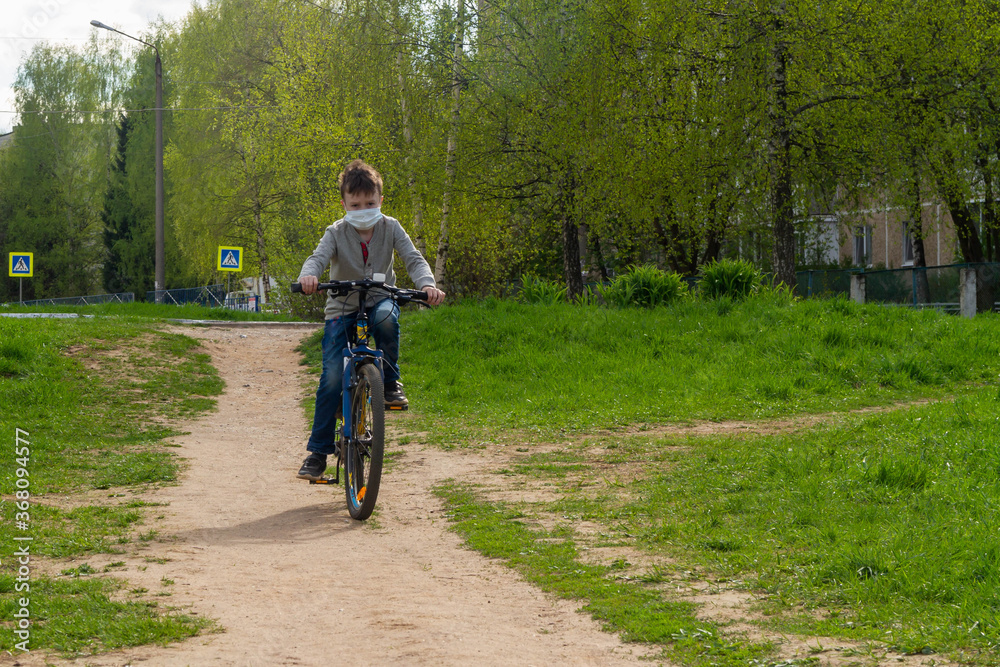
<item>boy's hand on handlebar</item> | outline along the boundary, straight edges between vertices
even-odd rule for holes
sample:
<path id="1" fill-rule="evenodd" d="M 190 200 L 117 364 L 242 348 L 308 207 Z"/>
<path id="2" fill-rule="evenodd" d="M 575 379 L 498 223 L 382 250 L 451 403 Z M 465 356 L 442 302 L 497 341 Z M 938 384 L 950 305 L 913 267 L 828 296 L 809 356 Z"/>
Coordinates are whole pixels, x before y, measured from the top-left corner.
<path id="1" fill-rule="evenodd" d="M 303 294 L 310 295 L 315 293 L 319 282 L 318 278 L 314 276 L 303 276 L 300 280 Z"/>
<path id="2" fill-rule="evenodd" d="M 446 295 L 446 293 L 432 286 L 427 286 L 421 289 L 428 295 L 427 302 L 430 305 L 434 306 L 442 304 Z"/>

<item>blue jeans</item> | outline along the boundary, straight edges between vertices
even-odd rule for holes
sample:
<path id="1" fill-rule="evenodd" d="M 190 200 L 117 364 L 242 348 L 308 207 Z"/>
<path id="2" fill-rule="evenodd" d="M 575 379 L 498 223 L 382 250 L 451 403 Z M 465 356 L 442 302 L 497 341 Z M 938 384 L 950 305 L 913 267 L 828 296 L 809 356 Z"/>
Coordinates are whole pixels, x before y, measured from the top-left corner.
<path id="1" fill-rule="evenodd" d="M 353 313 L 326 320 L 322 344 L 323 368 L 317 391 L 312 432 L 307 445 L 307 451 L 322 454 L 332 454 L 338 435 L 336 431 L 336 414 L 342 403 L 343 361 L 343 352 L 347 345 L 347 332 L 355 327 L 358 314 Z M 389 383 L 399 379 L 398 357 L 399 353 L 399 307 L 390 299 L 386 298 L 378 302 L 366 311 L 371 332 L 376 346 L 383 354 L 382 368 L 384 382 Z"/>

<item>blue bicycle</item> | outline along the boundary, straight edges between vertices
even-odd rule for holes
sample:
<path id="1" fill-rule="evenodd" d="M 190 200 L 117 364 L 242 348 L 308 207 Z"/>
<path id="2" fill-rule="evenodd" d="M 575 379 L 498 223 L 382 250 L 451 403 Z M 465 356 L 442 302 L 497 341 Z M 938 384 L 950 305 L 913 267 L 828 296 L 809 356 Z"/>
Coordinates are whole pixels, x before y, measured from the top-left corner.
<path id="1" fill-rule="evenodd" d="M 344 471 L 347 504 L 351 517 L 357 520 L 366 520 L 374 509 L 379 489 L 384 455 L 384 388 L 382 364 L 382 352 L 369 346 L 369 325 L 367 313 L 361 308 L 353 331 L 348 330 L 348 343 L 344 351 L 342 411 L 337 417 L 341 424 L 337 452 L 337 460 L 334 478 L 326 477 L 309 483 L 339 484 L 341 464 Z M 319 284 L 317 290 L 331 290 L 340 297 L 357 291 L 360 305 L 366 303 L 368 293 L 373 290 L 386 295 L 400 305 L 413 301 L 427 301 L 427 294 L 422 291 L 402 289 L 387 285 L 383 282 L 367 279 L 358 281 L 337 281 Z M 291 292 L 302 292 L 300 283 L 292 283 Z"/>

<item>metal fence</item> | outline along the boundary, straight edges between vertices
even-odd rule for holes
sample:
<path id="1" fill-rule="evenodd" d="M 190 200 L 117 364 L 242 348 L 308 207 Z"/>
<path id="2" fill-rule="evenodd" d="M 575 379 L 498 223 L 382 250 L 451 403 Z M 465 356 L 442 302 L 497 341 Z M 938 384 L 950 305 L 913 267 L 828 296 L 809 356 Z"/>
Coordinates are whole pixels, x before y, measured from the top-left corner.
<path id="1" fill-rule="evenodd" d="M 260 297 L 253 294 L 248 295 L 244 294 L 235 295 L 231 294 L 226 296 L 225 303 L 225 308 L 250 312 L 260 312 Z"/>
<path id="2" fill-rule="evenodd" d="M 949 311 L 958 311 L 960 306 L 960 274 L 963 267 L 976 269 L 977 289 L 985 303 L 993 302 L 996 311 L 996 297 L 1000 295 L 1000 263 L 983 263 L 979 264 L 958 264 L 928 267 L 910 267 L 898 269 L 870 270 L 852 269 L 803 271 L 797 273 L 796 293 L 800 296 L 850 296 L 851 275 L 862 273 L 865 277 L 865 301 L 908 306 L 918 308 L 933 308 Z"/>
<path id="3" fill-rule="evenodd" d="M 72 297 L 47 298 L 31 300 L 20 302 L 16 301 L 7 303 L 2 305 L 47 306 L 83 306 L 96 305 L 108 303 L 129 303 L 134 302 L 135 297 L 133 292 L 123 293 L 95 295 Z"/>
<path id="4" fill-rule="evenodd" d="M 854 273 L 860 272 L 860 270 L 810 270 L 796 272 L 797 283 L 795 292 L 797 296 L 808 297 L 831 297 L 841 295 L 848 296 L 850 292 L 850 276 Z"/>
<path id="5" fill-rule="evenodd" d="M 194 304 L 209 307 L 225 307 L 226 297 L 226 290 L 224 285 L 219 284 L 207 286 L 166 290 L 148 291 L 146 295 L 146 302 L 160 303 L 176 305 Z"/>
<path id="6" fill-rule="evenodd" d="M 146 301 L 175 305 L 183 305 L 190 304 L 211 307 L 216 307 L 253 312 L 260 312 L 261 308 L 260 299 L 258 295 L 243 292 L 233 293 L 227 293 L 224 285 L 219 284 L 192 288 L 152 291 L 147 292 Z"/>

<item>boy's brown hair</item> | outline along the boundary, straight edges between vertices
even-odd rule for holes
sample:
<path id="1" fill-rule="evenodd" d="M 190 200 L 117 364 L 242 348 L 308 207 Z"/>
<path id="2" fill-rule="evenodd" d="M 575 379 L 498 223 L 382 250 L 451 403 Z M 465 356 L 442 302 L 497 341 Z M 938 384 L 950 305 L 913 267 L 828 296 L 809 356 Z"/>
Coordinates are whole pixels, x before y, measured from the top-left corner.
<path id="1" fill-rule="evenodd" d="M 360 159 L 355 159 L 347 165 L 338 178 L 338 184 L 342 198 L 348 193 L 373 193 L 378 196 L 382 195 L 383 181 L 378 171 Z"/>

